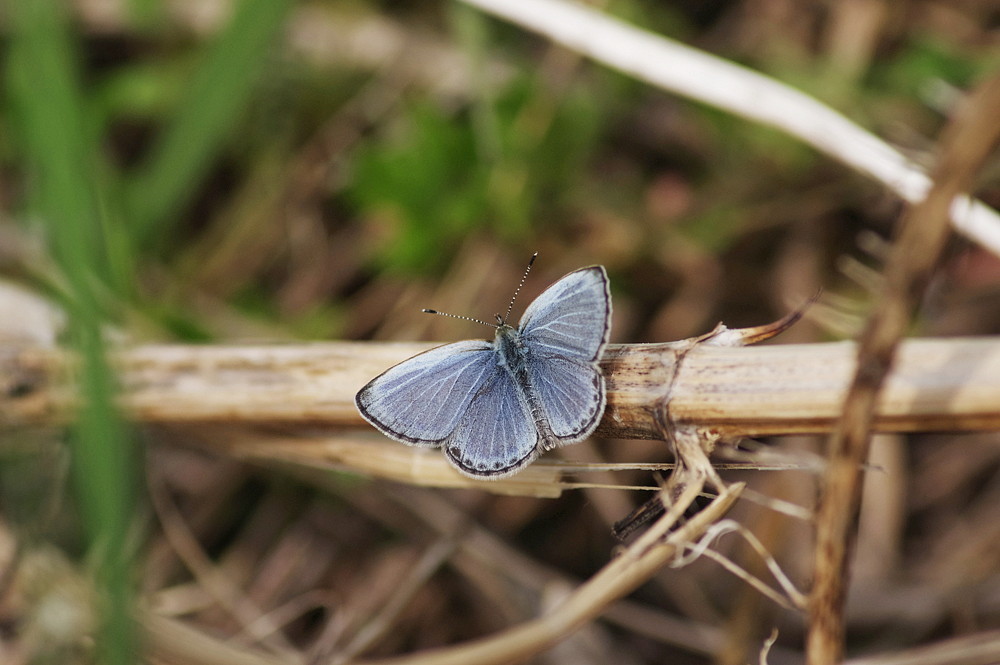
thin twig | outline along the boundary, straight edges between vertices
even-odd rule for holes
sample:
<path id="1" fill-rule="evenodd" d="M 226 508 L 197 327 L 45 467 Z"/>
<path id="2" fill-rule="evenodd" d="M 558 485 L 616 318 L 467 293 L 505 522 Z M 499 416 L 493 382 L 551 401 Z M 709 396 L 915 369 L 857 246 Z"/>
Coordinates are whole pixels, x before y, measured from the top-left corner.
<path id="1" fill-rule="evenodd" d="M 972 188 L 975 176 L 1000 138 L 1000 123 L 996 122 L 1000 106 L 1000 75 L 979 87 L 942 134 L 940 159 L 934 171 L 934 183 L 926 199 L 908 212 L 901 223 L 900 233 L 888 256 L 880 306 L 874 309 L 860 340 L 856 371 L 843 407 L 843 415 L 830 441 L 824 492 L 818 511 L 814 586 L 811 598 L 807 658 L 810 665 L 832 665 L 843 659 L 844 627 L 843 616 L 849 568 L 849 557 L 861 495 L 862 466 L 867 459 L 871 430 L 875 418 L 876 401 L 894 363 L 900 341 L 941 254 L 948 234 L 948 209 L 954 199 Z"/>
<path id="2" fill-rule="evenodd" d="M 750 531 L 734 520 L 726 519 L 718 522 L 710 527 L 698 543 L 690 544 L 685 548 L 686 553 L 671 562 L 671 567 L 677 568 L 685 566 L 704 555 L 717 561 L 728 570 L 748 583 L 777 604 L 787 609 L 804 609 L 806 604 L 806 596 L 797 589 L 761 541 Z M 735 532 L 744 538 L 764 561 L 767 567 L 781 587 L 782 591 L 774 590 L 763 581 L 720 553 L 709 548 L 713 542 L 729 532 Z"/>

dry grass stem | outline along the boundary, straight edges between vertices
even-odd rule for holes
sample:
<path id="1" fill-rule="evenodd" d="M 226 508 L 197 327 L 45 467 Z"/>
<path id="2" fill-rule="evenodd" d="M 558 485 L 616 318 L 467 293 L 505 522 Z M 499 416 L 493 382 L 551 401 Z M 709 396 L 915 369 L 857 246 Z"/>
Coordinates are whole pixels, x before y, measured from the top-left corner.
<path id="1" fill-rule="evenodd" d="M 994 76 L 977 89 L 945 130 L 941 140 L 941 153 L 927 198 L 909 211 L 902 221 L 899 236 L 889 253 L 879 307 L 874 310 L 859 343 L 857 366 L 844 402 L 843 414 L 829 444 L 829 461 L 817 517 L 817 537 L 814 586 L 811 599 L 807 659 L 811 665 L 832 665 L 842 660 L 845 631 L 843 616 L 849 572 L 849 558 L 861 497 L 862 465 L 867 461 L 872 427 L 877 424 L 877 403 L 891 393 L 891 369 L 905 362 L 901 339 L 942 253 L 948 232 L 948 215 L 954 199 L 972 189 L 976 174 L 1000 139 L 1000 124 L 995 121 L 1000 104 L 1000 76 Z"/>
<path id="2" fill-rule="evenodd" d="M 268 466 L 283 465 L 308 475 L 309 479 L 321 484 L 326 477 L 325 472 L 333 470 L 350 472 L 421 487 L 488 489 L 491 493 L 554 499 L 568 486 L 561 480 L 562 472 L 558 465 L 547 461 L 535 463 L 512 477 L 483 482 L 458 473 L 438 451 L 404 446 L 379 435 L 287 433 L 246 428 L 214 427 L 188 427 L 173 427 L 166 433 L 171 440 L 217 452 L 223 452 L 235 459 L 250 461 Z"/>
<path id="3" fill-rule="evenodd" d="M 767 508 L 775 512 L 809 523 L 813 521 L 815 516 L 813 511 L 794 503 L 769 496 L 748 488 L 743 493 L 742 498 Z"/>
<path id="4" fill-rule="evenodd" d="M 760 665 L 767 665 L 768 661 L 768 657 L 772 648 L 777 640 L 779 635 L 777 629 L 773 629 L 770 635 L 761 648 L 758 661 Z"/>
<path id="5" fill-rule="evenodd" d="M 660 438 L 654 415 L 672 378 L 671 417 L 676 424 L 692 423 L 727 437 L 829 432 L 833 428 L 856 365 L 856 347 L 850 342 L 732 348 L 699 345 L 685 354 L 683 366 L 677 369 L 678 344 L 622 345 L 609 347 L 602 363 L 608 386 L 608 407 L 598 434 L 620 438 Z M 390 366 L 434 345 L 423 343 L 326 343 L 282 346 L 238 346 L 150 345 L 122 351 L 117 355 L 123 406 L 133 420 L 153 423 L 251 423 L 366 427 L 353 404 L 354 393 L 367 381 Z M 1000 428 L 1000 338 L 907 340 L 899 348 L 896 362 L 881 394 L 873 425 L 877 431 L 979 430 Z M 73 394 L 65 380 L 69 369 L 67 356 L 58 350 L 9 346 L 0 348 L 0 425 L 48 425 L 68 420 Z"/>
<path id="6" fill-rule="evenodd" d="M 671 567 L 679 567 L 690 563 L 704 554 L 710 556 L 732 572 L 749 583 L 777 604 L 788 609 L 804 609 L 806 605 L 806 596 L 799 591 L 780 567 L 775 559 L 759 539 L 750 531 L 734 520 L 724 519 L 711 526 L 699 542 L 687 547 L 688 552 L 673 562 Z M 781 587 L 781 592 L 773 590 L 762 581 L 716 552 L 710 549 L 711 543 L 729 532 L 735 532 L 744 538 L 764 561 L 768 569 Z"/>

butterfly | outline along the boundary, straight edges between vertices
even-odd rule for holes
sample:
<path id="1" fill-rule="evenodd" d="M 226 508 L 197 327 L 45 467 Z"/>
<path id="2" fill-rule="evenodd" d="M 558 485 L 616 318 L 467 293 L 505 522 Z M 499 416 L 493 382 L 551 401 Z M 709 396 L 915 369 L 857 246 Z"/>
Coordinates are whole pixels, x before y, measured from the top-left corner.
<path id="1" fill-rule="evenodd" d="M 398 364 L 372 380 L 357 393 L 355 400 L 360 414 L 386 436 L 410 445 L 441 448 L 449 462 L 465 475 L 480 478 L 508 477 L 527 466 L 546 450 L 583 440 L 596 429 L 606 406 L 605 381 L 597 365 L 610 334 L 611 303 L 608 278 L 603 266 L 591 266 L 569 273 L 551 285 L 529 305 L 516 328 L 506 323 L 514 299 L 503 318 L 497 317 L 495 340 L 468 340 L 436 347 Z"/>

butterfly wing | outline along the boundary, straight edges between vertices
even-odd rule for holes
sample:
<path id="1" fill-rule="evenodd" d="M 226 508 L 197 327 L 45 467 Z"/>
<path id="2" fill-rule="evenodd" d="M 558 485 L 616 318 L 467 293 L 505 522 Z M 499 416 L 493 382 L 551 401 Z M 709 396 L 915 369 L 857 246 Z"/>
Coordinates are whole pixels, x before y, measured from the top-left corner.
<path id="1" fill-rule="evenodd" d="M 495 364 L 479 391 L 469 405 L 457 426 L 443 444 L 445 454 L 451 463 L 462 472 L 469 476 L 498 478 L 511 475 L 533 461 L 540 453 L 539 436 L 529 409 L 510 372 Z"/>
<path id="2" fill-rule="evenodd" d="M 365 419 L 390 438 L 414 445 L 437 446 L 454 431 L 472 402 L 496 367 L 493 345 L 486 341 L 470 340 L 437 347 L 413 357 L 391 368 L 371 381 L 357 393 L 355 400 L 358 410 Z"/>
<path id="3" fill-rule="evenodd" d="M 597 361 L 607 342 L 610 331 L 611 302 L 607 276 L 603 266 L 593 266 L 569 273 L 546 289 L 527 309 L 520 322 L 519 328 L 522 338 L 528 345 L 533 355 L 563 357 L 584 362 Z"/>
<path id="4" fill-rule="evenodd" d="M 555 441 L 549 441 L 547 447 L 578 442 L 591 434 L 598 425 L 606 405 L 605 385 L 603 377 L 594 363 L 581 363 L 558 357 L 530 359 L 526 362 L 529 379 L 547 420 Z"/>
<path id="5" fill-rule="evenodd" d="M 593 266 L 570 273 L 552 285 L 529 306 L 521 320 L 520 329 L 526 352 L 526 365 L 529 382 L 539 401 L 553 433 L 560 444 L 573 443 L 589 436 L 598 425 L 606 404 L 605 385 L 597 364 L 609 337 L 611 305 L 607 274 L 602 266 Z"/>

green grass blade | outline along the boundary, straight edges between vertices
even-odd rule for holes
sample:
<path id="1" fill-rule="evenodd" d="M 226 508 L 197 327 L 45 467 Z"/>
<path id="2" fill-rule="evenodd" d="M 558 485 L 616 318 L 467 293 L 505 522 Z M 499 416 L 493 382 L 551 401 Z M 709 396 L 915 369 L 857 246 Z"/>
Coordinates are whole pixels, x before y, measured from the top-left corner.
<path id="1" fill-rule="evenodd" d="M 282 25 L 290 4 L 288 0 L 244 0 L 234 4 L 234 13 L 227 27 L 210 46 L 175 115 L 169 122 L 147 160 L 126 186 L 126 210 L 140 246 L 151 247 L 167 235 L 171 219 L 203 178 L 213 159 L 231 133 L 248 100 L 262 64 L 268 56 L 269 47 Z"/>
<path id="2" fill-rule="evenodd" d="M 80 510 L 84 519 L 102 593 L 104 620 L 97 661 L 114 664 L 135 662 L 134 643 L 130 614 L 130 561 L 126 547 L 126 535 L 131 517 L 131 449 L 127 434 L 114 406 L 113 376 L 105 361 L 97 292 L 106 253 L 102 241 L 102 223 L 95 186 L 91 179 L 96 152 L 88 136 L 74 55 L 63 4 L 57 0 L 34 0 L 11 4 L 12 33 L 7 72 L 11 99 L 28 163 L 34 212 L 41 221 L 71 291 L 67 295 L 70 334 L 81 359 L 78 375 L 81 405 L 73 436 L 73 470 Z"/>

